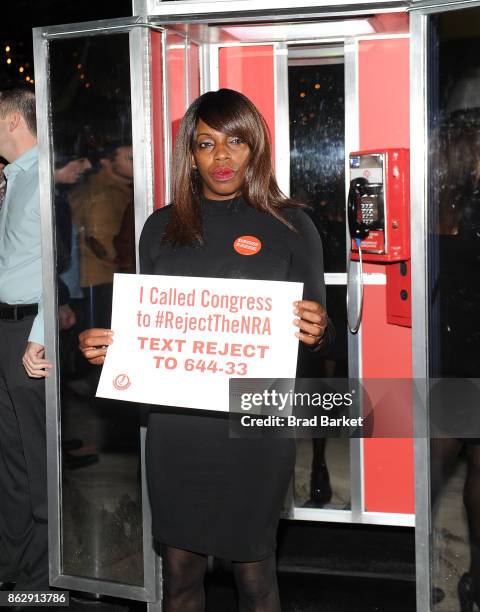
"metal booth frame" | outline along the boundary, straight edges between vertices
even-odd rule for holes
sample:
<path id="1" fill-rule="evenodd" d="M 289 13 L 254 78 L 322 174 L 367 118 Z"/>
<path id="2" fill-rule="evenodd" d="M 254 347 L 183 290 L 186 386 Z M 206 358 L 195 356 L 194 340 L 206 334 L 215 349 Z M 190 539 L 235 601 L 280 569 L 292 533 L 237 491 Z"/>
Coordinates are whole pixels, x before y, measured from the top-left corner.
<path id="1" fill-rule="evenodd" d="M 330 2 L 321 4 L 311 0 L 301 0 L 294 8 L 287 2 L 244 0 L 212 2 L 197 0 L 174 2 L 151 0 L 134 0 L 134 10 L 155 26 L 166 26 L 175 23 L 216 24 L 234 22 L 241 13 L 243 23 L 262 19 L 277 22 L 292 16 L 310 18 L 336 18 L 368 15 L 374 12 L 398 12 L 406 9 L 404 2 L 380 3 L 376 2 L 356 4 L 349 2 Z M 414 514 L 371 512 L 365 510 L 363 487 L 364 478 L 362 465 L 363 441 L 358 439 L 350 441 L 351 510 L 298 508 L 291 504 L 285 515 L 292 519 L 329 522 L 345 522 L 414 527 Z M 367 39 L 409 37 L 408 33 L 322 39 L 315 39 L 316 43 L 332 42 L 343 45 L 345 66 L 345 151 L 358 149 L 359 129 L 358 88 L 358 67 L 356 61 L 356 50 L 359 41 Z M 282 151 L 288 140 L 288 99 L 286 95 L 287 68 L 286 43 L 275 43 L 275 100 L 278 111 L 275 118 L 276 152 L 281 154 L 275 160 L 282 188 L 289 193 L 289 160 Z M 204 55 L 208 53 L 202 73 L 201 92 L 216 88 L 218 84 L 218 48 L 226 45 L 222 43 L 211 43 L 208 50 L 200 51 Z M 362 376 L 361 335 L 349 335 L 349 375 L 355 378 Z M 345 284 L 346 274 L 330 273 L 325 274 L 326 284 Z M 365 283 L 375 285 L 386 283 L 384 274 L 364 274 Z M 167 168 L 171 160 L 171 149 L 170 136 L 164 133 L 164 154 Z M 164 99 L 165 126 L 169 125 L 168 106 Z M 164 93 L 167 89 L 167 72 L 163 65 Z"/>
<path id="2" fill-rule="evenodd" d="M 34 28 L 33 34 L 38 132 L 42 238 L 43 280 L 44 295 L 55 295 L 55 263 L 53 217 L 53 151 L 49 89 L 48 43 L 51 39 L 113 34 L 128 31 L 130 40 L 131 100 L 134 110 L 132 124 L 132 137 L 134 144 L 134 168 L 135 214 L 136 227 L 141 228 L 147 216 L 152 211 L 153 191 L 151 147 L 150 103 L 150 78 L 149 61 L 150 39 L 148 30 L 143 25 L 141 17 L 73 24 L 58 27 Z M 47 460 L 48 470 L 50 579 L 52 586 L 148 602 L 153 610 L 161 598 L 161 586 L 159 560 L 152 547 L 151 518 L 146 485 L 144 463 L 145 427 L 140 430 L 141 441 L 144 587 L 64 574 L 62 570 L 61 547 L 62 543 L 61 520 L 61 485 L 60 404 L 58 372 L 58 351 L 57 306 L 55 300 L 47 300 L 45 304 L 45 345 L 48 353 L 55 356 L 56 362 L 51 375 L 46 381 L 47 423 Z M 139 229 L 136 236 L 136 247 L 138 251 Z"/>
<path id="3" fill-rule="evenodd" d="M 429 18 L 436 14 L 480 6 L 479 0 L 459 1 L 428 0 L 410 3 L 411 57 L 411 98 L 410 103 L 411 123 L 411 244 L 415 256 L 412 260 L 412 333 L 413 377 L 420 381 L 429 381 L 429 293 L 428 288 L 429 276 L 428 241 L 429 171 L 428 157 L 429 147 L 429 125 L 428 121 L 429 101 Z M 432 546 L 432 512 L 430 494 L 430 441 L 428 437 L 418 437 L 414 440 L 415 450 L 415 504 L 416 526 L 415 532 L 416 550 L 417 609 L 426 612 L 431 610 L 432 577 L 431 573 L 433 553 Z M 428 418 L 423 406 L 427 405 L 426 385 L 420 384 L 418 397 L 419 405 L 415 407 L 415 426 L 420 431 L 429 432 Z"/>

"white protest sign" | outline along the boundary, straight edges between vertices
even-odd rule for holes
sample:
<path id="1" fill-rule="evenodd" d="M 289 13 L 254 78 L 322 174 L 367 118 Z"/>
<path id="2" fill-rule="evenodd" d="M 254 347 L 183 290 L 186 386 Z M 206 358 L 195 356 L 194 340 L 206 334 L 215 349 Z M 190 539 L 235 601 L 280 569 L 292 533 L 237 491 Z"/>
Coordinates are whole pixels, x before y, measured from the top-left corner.
<path id="1" fill-rule="evenodd" d="M 288 282 L 150 275 L 114 274 L 112 327 L 115 341 L 108 349 L 97 392 L 98 397 L 145 403 L 222 411 L 229 411 L 229 377 L 276 378 L 295 378 L 299 340 L 295 336 L 293 302 L 302 299 L 303 283 Z"/>

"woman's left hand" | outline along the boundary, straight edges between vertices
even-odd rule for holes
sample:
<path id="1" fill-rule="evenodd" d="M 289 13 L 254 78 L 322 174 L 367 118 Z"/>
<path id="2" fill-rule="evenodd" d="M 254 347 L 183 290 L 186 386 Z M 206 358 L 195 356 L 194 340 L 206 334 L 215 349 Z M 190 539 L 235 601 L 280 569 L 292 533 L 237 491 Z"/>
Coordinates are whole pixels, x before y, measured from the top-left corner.
<path id="1" fill-rule="evenodd" d="M 294 319 L 294 323 L 300 330 L 295 334 L 300 341 L 309 346 L 316 346 L 321 342 L 327 323 L 327 314 L 325 308 L 320 304 L 314 301 L 304 300 L 294 302 L 294 313 L 298 318 Z"/>

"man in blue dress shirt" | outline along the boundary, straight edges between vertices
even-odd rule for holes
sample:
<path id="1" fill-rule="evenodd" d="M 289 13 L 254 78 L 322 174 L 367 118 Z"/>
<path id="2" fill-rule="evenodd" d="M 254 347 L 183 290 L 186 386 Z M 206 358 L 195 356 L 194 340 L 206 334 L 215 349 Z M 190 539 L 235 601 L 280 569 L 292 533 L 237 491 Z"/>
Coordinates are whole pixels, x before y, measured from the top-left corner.
<path id="1" fill-rule="evenodd" d="M 36 143 L 35 98 L 30 90 L 16 89 L 0 92 L 0 155 L 10 163 L 3 169 L 7 184 L 6 194 L 0 212 L 0 497 L 0 536 L 8 555 L 8 565 L 0 579 L 14 581 L 18 590 L 48 590 L 48 553 L 45 408 L 44 380 L 51 365 L 45 358 L 43 337 L 41 239 L 39 198 L 38 157 Z"/>

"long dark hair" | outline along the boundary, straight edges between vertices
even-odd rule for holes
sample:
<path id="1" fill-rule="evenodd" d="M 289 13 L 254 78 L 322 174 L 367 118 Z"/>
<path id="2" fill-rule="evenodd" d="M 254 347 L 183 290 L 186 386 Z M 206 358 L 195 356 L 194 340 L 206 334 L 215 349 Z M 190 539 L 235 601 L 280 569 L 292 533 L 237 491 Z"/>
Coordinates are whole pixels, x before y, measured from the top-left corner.
<path id="1" fill-rule="evenodd" d="M 181 122 L 176 141 L 173 158 L 173 206 L 171 216 L 163 239 L 172 243 L 203 243 L 203 231 L 200 210 L 200 198 L 202 191 L 202 185 L 199 173 L 192 168 L 192 156 L 197 125 L 200 119 L 216 131 L 241 138 L 250 147 L 250 156 L 242 189 L 242 197 L 252 207 L 270 214 L 291 228 L 282 215 L 283 208 L 302 205 L 287 198 L 280 189 L 275 178 L 271 160 L 270 135 L 264 118 L 250 100 L 239 92 L 228 89 L 221 89 L 215 92 L 208 92 L 198 98 L 191 104 Z"/>

